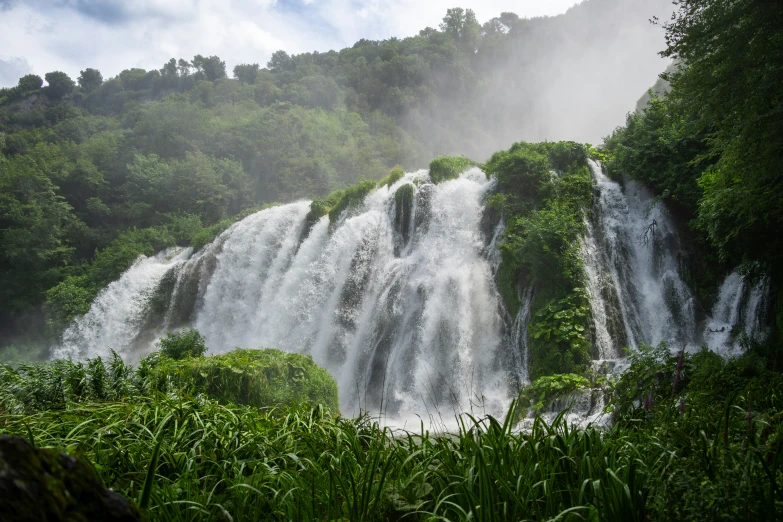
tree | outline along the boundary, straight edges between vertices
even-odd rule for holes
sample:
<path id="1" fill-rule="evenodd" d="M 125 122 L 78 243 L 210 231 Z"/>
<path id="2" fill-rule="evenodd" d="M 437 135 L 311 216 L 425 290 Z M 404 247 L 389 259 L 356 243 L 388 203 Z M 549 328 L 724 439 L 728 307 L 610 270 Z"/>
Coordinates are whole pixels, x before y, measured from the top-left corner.
<path id="1" fill-rule="evenodd" d="M 673 19 L 665 24 L 667 48 L 661 55 L 681 60 L 684 66 L 668 76 L 672 84 L 671 97 L 697 118 L 702 129 L 709 133 L 709 151 L 718 161 L 701 176 L 699 183 L 704 192 L 697 219 L 724 258 L 733 262 L 761 263 L 775 272 L 782 272 L 783 262 L 783 180 L 779 169 L 783 162 L 783 98 L 780 87 L 783 81 L 783 3 L 742 0 L 681 0 Z"/>
<path id="2" fill-rule="evenodd" d="M 448 9 L 439 28 L 450 36 L 463 48 L 475 49 L 476 45 L 480 38 L 481 27 L 476 18 L 474 11 L 470 9 L 465 10 L 461 8 Z"/>
<path id="3" fill-rule="evenodd" d="M 66 244 L 67 227 L 75 220 L 71 212 L 71 208 L 56 192 L 56 187 L 30 155 L 0 159 L 0 309 L 7 311 L 22 311 L 38 302 L 42 293 L 56 282 L 57 272 L 72 259 L 73 249 Z"/>
<path id="4" fill-rule="evenodd" d="M 233 70 L 234 78 L 241 82 L 250 84 L 254 83 L 257 76 L 260 68 L 258 64 L 242 64 L 235 66 Z"/>
<path id="5" fill-rule="evenodd" d="M 45 92 L 50 99 L 58 100 L 71 93 L 75 89 L 75 84 L 69 76 L 63 72 L 57 71 L 46 73 L 45 78 L 48 85 Z"/>
<path id="6" fill-rule="evenodd" d="M 280 72 L 293 69 L 295 65 L 292 58 L 283 50 L 279 50 L 274 52 L 267 64 L 267 67 L 274 72 Z"/>
<path id="7" fill-rule="evenodd" d="M 88 93 L 93 92 L 102 85 L 103 81 L 102 74 L 96 69 L 88 68 L 80 72 L 80 75 L 77 80 L 81 89 Z"/>
<path id="8" fill-rule="evenodd" d="M 165 78 L 176 78 L 178 75 L 177 60 L 172 58 L 167 62 L 166 62 L 160 70 L 161 76 Z"/>
<path id="9" fill-rule="evenodd" d="M 193 58 L 192 63 L 193 67 L 206 76 L 207 80 L 214 81 L 218 79 L 227 77 L 225 62 L 220 60 L 217 56 L 204 57 L 201 55 L 197 55 Z"/>
<path id="10" fill-rule="evenodd" d="M 181 77 L 187 77 L 190 73 L 192 67 L 190 63 L 185 60 L 180 58 L 177 63 L 178 70 Z"/>
<path id="11" fill-rule="evenodd" d="M 19 79 L 18 85 L 17 87 L 20 92 L 26 94 L 37 90 L 41 88 L 43 81 L 39 76 L 32 74 L 28 74 Z"/>

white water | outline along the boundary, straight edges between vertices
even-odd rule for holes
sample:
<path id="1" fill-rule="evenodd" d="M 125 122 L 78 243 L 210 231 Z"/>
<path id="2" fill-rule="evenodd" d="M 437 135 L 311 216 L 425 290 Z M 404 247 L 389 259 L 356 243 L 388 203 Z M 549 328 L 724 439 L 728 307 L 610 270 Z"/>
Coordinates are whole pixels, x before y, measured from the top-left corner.
<path id="1" fill-rule="evenodd" d="M 676 346 L 697 344 L 700 338 L 696 327 L 695 304 L 690 291 L 679 275 L 680 243 L 676 227 L 663 205 L 655 201 L 647 189 L 637 182 L 628 181 L 624 188 L 604 175 L 599 165 L 591 161 L 590 165 L 598 194 L 594 199 L 593 218 L 583 243 L 584 258 L 599 353 L 601 358 L 613 358 L 619 356 L 619 349 L 625 346 L 635 349 L 642 343 L 654 345 L 664 341 Z"/>
<path id="2" fill-rule="evenodd" d="M 192 253 L 192 249 L 171 248 L 159 253 L 152 257 L 140 256 L 130 269 L 123 274 L 120 279 L 110 284 L 98 294 L 87 314 L 77 320 L 65 331 L 61 344 L 53 349 L 53 357 L 64 358 L 108 357 L 112 349 L 124 357 L 135 352 L 137 339 L 146 327 L 150 305 L 161 282 L 165 275 L 184 263 Z"/>
<path id="3" fill-rule="evenodd" d="M 763 278 L 751 286 L 746 282 L 744 277 L 736 271 L 727 276 L 720 288 L 719 295 L 706 326 L 704 336 L 705 342 L 710 349 L 725 356 L 733 356 L 738 355 L 742 352 L 741 341 L 743 336 L 752 337 L 763 340 L 765 328 L 763 323 L 769 284 L 767 279 Z"/>
<path id="4" fill-rule="evenodd" d="M 202 333 L 211 352 L 220 353 L 239 347 L 270 347 L 309 354 L 337 378 L 342 413 L 355 414 L 361 409 L 405 418 L 415 415 L 449 418 L 466 411 L 503 413 L 511 395 L 509 381 L 526 379 L 526 368 L 505 361 L 508 342 L 499 297 L 493 280 L 499 231 L 482 232 L 485 194 L 493 185 L 479 169 L 472 169 L 457 179 L 434 186 L 425 171 L 409 174 L 390 188 L 381 188 L 367 196 L 361 208 L 341 217 L 331 228 L 326 216 L 305 233 L 309 202 L 298 202 L 269 209 L 248 217 L 222 234 L 214 243 L 186 261 L 188 251 L 174 258 L 143 259 L 97 297 L 89 314 L 68 330 L 64 343 L 54 352 L 57 357 L 85 358 L 105 354 L 110 345 L 126 359 L 137 360 L 151 350 L 153 341 L 166 330 L 190 324 Z M 394 191 L 419 177 L 408 243 L 394 225 Z M 165 279 L 174 277 L 164 323 L 151 335 L 143 335 L 145 304 Z"/>
<path id="5" fill-rule="evenodd" d="M 54 357 L 79 359 L 108 355 L 111 348 L 131 363 L 148 354 L 163 333 L 188 325 L 199 329 L 214 354 L 240 347 L 271 347 L 311 355 L 317 363 L 328 369 L 338 382 L 341 412 L 355 415 L 362 410 L 385 415 L 397 423 L 420 416 L 444 425 L 459 412 L 503 414 L 518 387 L 528 383 L 528 326 L 534 292 L 532 286 L 520 290 L 521 309 L 513 319 L 504 312 L 494 283 L 504 223 L 488 221 L 483 199 L 495 184 L 474 168 L 457 179 L 433 186 L 425 170 L 407 175 L 391 187 L 380 188 L 332 225 L 326 216 L 307 229 L 308 202 L 298 202 L 265 210 L 238 222 L 194 256 L 191 249 L 170 249 L 151 258 L 141 257 L 124 275 L 98 294 L 88 314 L 72 323 L 53 352 Z M 616 373 L 627 366 L 620 348 L 668 341 L 673 349 L 706 345 L 724 355 L 739 353 L 739 332 L 755 335 L 762 330 L 768 283 L 763 279 L 750 289 L 737 273 L 726 278 L 710 318 L 698 327 L 693 296 L 680 277 L 680 242 L 674 222 L 643 186 L 630 181 L 623 187 L 606 177 L 598 164 L 590 162 L 594 183 L 594 204 L 580 244 L 593 320 L 592 335 L 599 372 Z M 394 193 L 401 185 L 417 181 L 408 231 L 396 230 Z M 602 423 L 600 394 L 575 394 L 570 418 Z"/>

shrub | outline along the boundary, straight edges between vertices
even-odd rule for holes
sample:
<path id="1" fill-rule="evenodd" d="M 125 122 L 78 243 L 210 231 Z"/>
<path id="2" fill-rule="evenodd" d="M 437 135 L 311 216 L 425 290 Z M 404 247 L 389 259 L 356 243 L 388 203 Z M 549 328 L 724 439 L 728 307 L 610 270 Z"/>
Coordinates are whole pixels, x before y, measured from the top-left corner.
<path id="1" fill-rule="evenodd" d="M 403 177 L 405 173 L 403 168 L 399 165 L 393 167 L 387 176 L 382 179 L 378 182 L 378 187 L 388 186 L 392 185 L 398 181 Z"/>
<path id="2" fill-rule="evenodd" d="M 205 354 L 207 350 L 204 339 L 198 331 L 194 329 L 191 329 L 178 332 L 168 332 L 156 345 L 160 350 L 161 354 L 173 360 L 180 360 L 189 357 L 201 357 Z"/>
<path id="3" fill-rule="evenodd" d="M 338 411 L 337 385 L 329 373 L 315 364 L 311 357 L 272 349 L 238 349 L 228 353 L 209 357 L 178 359 L 167 358 L 165 352 L 161 352 L 162 357 L 154 354 L 143 362 L 140 372 L 143 377 L 148 378 L 152 387 L 164 392 L 171 387 L 191 393 L 204 393 L 224 403 L 245 404 L 261 408 L 308 403 L 313 406 L 321 404 L 334 412 Z"/>
<path id="4" fill-rule="evenodd" d="M 451 157 L 445 156 L 441 156 L 431 161 L 429 166 L 430 174 L 433 183 L 437 184 L 441 182 L 457 178 L 461 174 L 470 168 L 477 165 L 477 163 L 464 156 Z"/>
<path id="5" fill-rule="evenodd" d="M 557 399 L 563 397 L 576 390 L 582 388 L 587 388 L 591 385 L 587 378 L 574 374 L 556 374 L 554 375 L 540 377 L 527 386 L 521 391 L 518 399 L 520 409 L 519 413 L 524 415 L 527 411 L 540 412 Z"/>

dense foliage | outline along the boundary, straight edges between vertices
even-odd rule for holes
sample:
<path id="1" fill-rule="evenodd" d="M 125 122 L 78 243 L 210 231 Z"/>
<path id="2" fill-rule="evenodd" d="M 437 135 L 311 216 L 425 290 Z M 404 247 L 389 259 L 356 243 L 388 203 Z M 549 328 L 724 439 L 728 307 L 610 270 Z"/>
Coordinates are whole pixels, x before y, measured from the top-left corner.
<path id="1" fill-rule="evenodd" d="M 106 362 L 99 358 L 78 362 L 59 360 L 36 364 L 22 363 L 16 368 L 0 363 L 0 410 L 18 413 L 29 413 L 41 410 L 64 410 L 75 404 L 105 401 L 123 401 L 143 396 L 150 397 L 160 394 L 173 394 L 206 395 L 223 403 L 246 404 L 259 408 L 308 404 L 312 406 L 321 405 L 337 413 L 337 387 L 332 377 L 309 357 L 270 349 L 261 350 L 239 349 L 227 354 L 205 357 L 197 354 L 170 358 L 171 335 L 161 351 L 155 352 L 142 360 L 137 369 L 127 365 L 112 351 L 112 359 Z M 179 334 L 178 344 L 199 345 L 200 334 L 194 330 Z"/>
<path id="2" fill-rule="evenodd" d="M 587 149 L 582 145 L 570 142 L 536 144 L 516 143 L 509 150 L 494 154 L 485 166 L 486 172 L 498 179 L 498 193 L 490 197 L 490 205 L 501 210 L 505 216 L 506 228 L 501 249 L 502 261 L 498 271 L 498 286 L 510 314 L 515 317 L 521 305 L 520 292 L 529 287 L 534 293 L 529 329 L 530 339 L 530 377 L 533 381 L 540 376 L 564 373 L 583 373 L 590 358 L 590 345 L 588 337 L 590 318 L 587 294 L 584 290 L 584 273 L 578 249 L 579 241 L 592 200 L 591 179 L 587 163 Z"/>

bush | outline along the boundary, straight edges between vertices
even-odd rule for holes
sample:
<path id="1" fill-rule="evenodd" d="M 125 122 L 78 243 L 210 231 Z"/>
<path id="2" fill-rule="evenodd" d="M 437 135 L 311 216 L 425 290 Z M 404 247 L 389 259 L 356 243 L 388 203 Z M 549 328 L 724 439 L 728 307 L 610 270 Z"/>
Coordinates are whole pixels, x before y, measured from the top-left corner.
<path id="1" fill-rule="evenodd" d="M 203 393 L 215 398 L 223 403 L 245 404 L 261 408 L 301 404 L 322 405 L 334 412 L 338 412 L 338 396 L 336 383 L 326 371 L 315 364 L 311 357 L 269 349 L 258 350 L 248 349 L 238 349 L 225 354 L 208 357 L 171 359 L 162 350 L 160 355 L 154 354 L 143 362 L 140 372 L 144 378 L 148 378 L 153 389 L 164 391 L 172 386 L 192 394 Z"/>
<path id="2" fill-rule="evenodd" d="M 457 178 L 461 174 L 470 168 L 477 165 L 477 163 L 464 156 L 451 157 L 445 156 L 441 156 L 431 161 L 429 166 L 430 174 L 433 183 L 437 184 L 441 182 Z"/>
<path id="3" fill-rule="evenodd" d="M 161 354 L 173 360 L 179 360 L 190 357 L 201 357 L 205 354 L 207 350 L 204 339 L 198 331 L 194 329 L 191 329 L 178 332 L 168 332 L 156 345 L 160 350 Z"/>
<path id="4" fill-rule="evenodd" d="M 519 413 L 523 414 L 528 411 L 539 412 L 543 410 L 554 401 L 580 388 L 587 388 L 591 385 L 587 378 L 574 374 L 556 374 L 554 375 L 540 377 L 527 386 L 521 391 L 518 399 L 520 409 Z"/>

